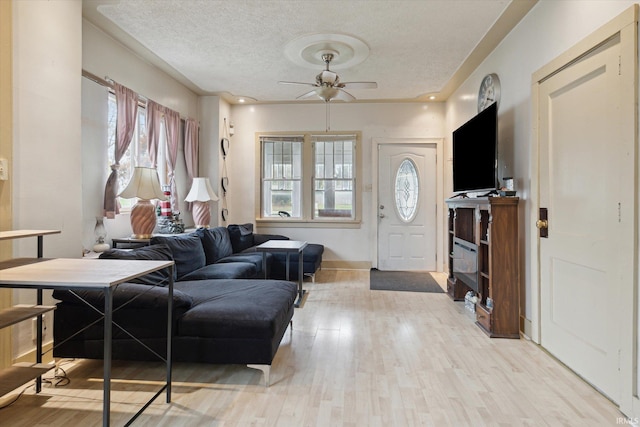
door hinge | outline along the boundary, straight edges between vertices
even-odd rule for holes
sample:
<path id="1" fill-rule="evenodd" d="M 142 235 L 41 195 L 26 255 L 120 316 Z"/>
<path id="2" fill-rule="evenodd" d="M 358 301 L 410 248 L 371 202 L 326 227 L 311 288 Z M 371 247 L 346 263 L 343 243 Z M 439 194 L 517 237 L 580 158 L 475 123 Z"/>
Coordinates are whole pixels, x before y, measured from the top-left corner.
<path id="1" fill-rule="evenodd" d="M 621 220 L 621 202 L 618 202 L 618 221 L 619 223 L 623 222 Z"/>

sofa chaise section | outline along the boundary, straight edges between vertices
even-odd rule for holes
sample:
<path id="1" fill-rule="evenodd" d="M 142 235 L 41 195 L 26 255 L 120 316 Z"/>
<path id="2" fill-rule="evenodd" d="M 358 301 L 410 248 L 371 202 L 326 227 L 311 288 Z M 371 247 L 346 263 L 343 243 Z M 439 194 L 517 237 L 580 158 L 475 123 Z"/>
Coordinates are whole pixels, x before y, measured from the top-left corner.
<path id="1" fill-rule="evenodd" d="M 201 280 L 176 280 L 174 284 L 173 331 L 173 361 L 224 364 L 243 364 L 263 370 L 268 385 L 270 366 L 285 332 L 293 317 L 297 288 L 295 283 L 279 280 L 245 279 L 205 279 Z M 168 281 L 168 271 L 143 276 L 134 283 L 123 283 L 113 292 L 114 324 L 123 327 L 130 335 L 116 326 L 113 330 L 113 358 L 127 360 L 157 360 L 155 353 L 164 356 L 166 351 L 166 323 L 168 290 L 165 286 Z M 54 356 L 100 359 L 103 353 L 103 328 L 100 321 L 78 334 L 78 330 L 97 321 L 100 317 L 99 313 L 82 303 L 74 293 L 67 291 L 55 291 L 53 296 L 60 301 L 54 314 Z M 153 245 L 132 250 L 112 250 L 103 254 L 104 258 L 135 259 L 170 259 L 171 251 L 167 245 Z M 99 310 L 103 307 L 103 293 L 92 291 L 75 292 L 83 299 Z M 181 278 L 189 275 L 183 271 Z"/>

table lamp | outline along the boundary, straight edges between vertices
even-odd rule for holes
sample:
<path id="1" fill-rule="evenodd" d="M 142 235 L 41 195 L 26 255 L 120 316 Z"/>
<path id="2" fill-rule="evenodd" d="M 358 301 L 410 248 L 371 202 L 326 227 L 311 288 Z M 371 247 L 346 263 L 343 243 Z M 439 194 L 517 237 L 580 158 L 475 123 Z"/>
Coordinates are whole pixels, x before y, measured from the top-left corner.
<path id="1" fill-rule="evenodd" d="M 193 179 L 192 187 L 185 199 L 185 201 L 194 203 L 192 211 L 194 220 L 197 228 L 209 228 L 210 218 L 210 201 L 215 201 L 220 200 L 212 188 L 208 177 L 197 177 Z"/>
<path id="2" fill-rule="evenodd" d="M 166 200 L 161 188 L 157 172 L 155 168 L 140 167 L 135 167 L 134 172 L 127 186 L 119 195 L 119 197 L 128 198 L 138 198 L 137 203 L 131 208 L 130 219 L 133 232 L 132 237 L 138 239 L 146 239 L 150 238 L 156 225 L 156 209 L 149 201 L 155 199 Z"/>

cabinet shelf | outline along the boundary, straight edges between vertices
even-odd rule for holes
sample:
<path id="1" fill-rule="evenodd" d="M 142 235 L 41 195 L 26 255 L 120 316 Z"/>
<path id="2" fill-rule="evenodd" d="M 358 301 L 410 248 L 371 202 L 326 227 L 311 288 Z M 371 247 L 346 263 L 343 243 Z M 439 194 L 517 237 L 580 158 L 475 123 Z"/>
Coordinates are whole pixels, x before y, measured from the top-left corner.
<path id="1" fill-rule="evenodd" d="M 0 373 L 0 396 L 3 396 L 11 392 L 17 388 L 37 378 L 56 366 L 53 364 L 31 363 L 19 363 L 4 369 Z"/>
<path id="2" fill-rule="evenodd" d="M 0 371 L 0 397 L 1 397 L 30 381 L 36 379 L 36 393 L 41 392 L 41 375 L 53 368 L 53 364 L 42 364 L 42 334 L 38 333 L 36 345 L 36 363 L 19 363 Z M 18 258 L 0 261 L 0 270 L 28 265 L 46 260 L 43 256 L 43 236 L 62 233 L 60 230 L 12 230 L 10 231 L 0 231 L 0 240 L 8 240 L 32 237 L 37 237 L 37 253 L 35 258 Z M 37 289 L 37 305 L 18 305 L 0 310 L 0 329 L 5 328 L 32 318 L 37 317 L 39 325 L 43 314 L 55 310 L 55 306 L 46 306 L 42 305 L 43 300 L 42 289 Z"/>
<path id="3" fill-rule="evenodd" d="M 56 306 L 28 305 L 17 305 L 0 311 L 0 329 L 7 327 L 54 310 Z"/>

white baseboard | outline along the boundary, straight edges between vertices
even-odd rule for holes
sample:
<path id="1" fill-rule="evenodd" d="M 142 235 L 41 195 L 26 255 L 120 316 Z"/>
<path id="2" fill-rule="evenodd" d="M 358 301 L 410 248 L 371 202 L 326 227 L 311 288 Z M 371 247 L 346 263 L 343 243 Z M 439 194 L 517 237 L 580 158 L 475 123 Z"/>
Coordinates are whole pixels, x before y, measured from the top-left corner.
<path id="1" fill-rule="evenodd" d="M 352 261 L 332 260 L 322 261 L 321 269 L 334 270 L 371 270 L 371 262 L 367 261 Z"/>
<path id="2" fill-rule="evenodd" d="M 14 359 L 13 363 L 28 362 L 33 364 L 36 360 L 36 349 L 34 348 L 28 352 L 23 354 L 15 359 Z M 53 341 L 48 341 L 50 342 L 43 343 L 43 358 L 42 363 L 49 363 L 53 362 L 52 350 L 53 346 Z"/>

